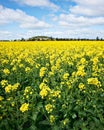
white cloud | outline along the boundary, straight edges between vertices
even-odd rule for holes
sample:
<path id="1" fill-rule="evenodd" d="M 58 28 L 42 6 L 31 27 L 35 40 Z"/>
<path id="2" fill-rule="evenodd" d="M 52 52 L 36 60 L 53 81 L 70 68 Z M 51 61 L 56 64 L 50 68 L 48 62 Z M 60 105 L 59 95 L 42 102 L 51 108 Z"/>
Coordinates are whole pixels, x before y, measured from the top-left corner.
<path id="1" fill-rule="evenodd" d="M 99 25 L 104 25 L 104 17 L 92 17 L 78 16 L 71 14 L 61 14 L 59 17 L 59 23 L 61 26 L 65 26 L 70 28 L 71 26 L 71 28 L 74 27 L 79 27 L 77 28 L 81 27 L 85 27 Z"/>
<path id="2" fill-rule="evenodd" d="M 49 0 L 12 0 L 14 1 L 24 5 L 26 5 L 34 7 L 36 6 L 41 7 L 46 7 L 50 8 L 54 10 L 58 10 L 60 8 L 58 6 L 53 3 Z"/>
<path id="3" fill-rule="evenodd" d="M 70 10 L 71 13 L 76 14 L 84 15 L 89 16 L 104 16 L 104 0 L 73 0 L 76 4 L 76 5 L 71 7 Z"/>
<path id="4" fill-rule="evenodd" d="M 54 14 L 50 14 L 48 15 L 50 19 L 54 22 L 58 20 L 58 16 L 57 16 Z"/>
<path id="5" fill-rule="evenodd" d="M 4 30 L 6 31 L 2 30 L 0 30 L 0 40 L 6 40 L 11 38 L 12 39 L 13 34 L 9 31 Z"/>
<path id="6" fill-rule="evenodd" d="M 0 30 L 0 34 L 5 35 L 11 35 L 11 32 L 2 30 Z"/>
<path id="7" fill-rule="evenodd" d="M 12 22 L 18 23 L 21 28 L 31 29 L 34 28 L 32 29 L 37 28 L 37 29 L 40 28 L 38 29 L 43 28 L 47 28 L 51 26 L 43 21 L 38 20 L 36 17 L 32 16 L 29 15 L 22 11 L 23 10 L 18 9 L 14 10 L 9 8 L 6 8 L 2 6 L 0 6 L 0 25 L 6 24 L 9 23 L 14 23 Z"/>
<path id="8" fill-rule="evenodd" d="M 61 27 L 64 27 L 72 29 L 78 28 L 91 27 L 95 27 L 95 28 L 99 26 L 102 27 L 100 26 L 104 27 L 104 0 L 70 0 L 76 3 L 77 4 L 70 6 L 69 11 L 69 12 L 61 14 L 59 16 L 57 21 Z M 69 2 L 71 1 L 69 0 L 68 0 Z"/>

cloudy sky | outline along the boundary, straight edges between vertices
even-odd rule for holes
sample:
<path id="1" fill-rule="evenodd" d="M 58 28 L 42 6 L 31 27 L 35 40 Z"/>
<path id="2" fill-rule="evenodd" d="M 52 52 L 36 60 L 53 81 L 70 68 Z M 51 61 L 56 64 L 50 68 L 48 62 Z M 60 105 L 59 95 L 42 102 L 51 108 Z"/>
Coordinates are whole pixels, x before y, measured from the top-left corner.
<path id="1" fill-rule="evenodd" d="M 98 36 L 104 38 L 104 0 L 0 0 L 0 40 L 3 39 L 11 39 L 28 38 L 34 36 L 41 35 L 57 37 L 76 38 L 95 38 Z"/>

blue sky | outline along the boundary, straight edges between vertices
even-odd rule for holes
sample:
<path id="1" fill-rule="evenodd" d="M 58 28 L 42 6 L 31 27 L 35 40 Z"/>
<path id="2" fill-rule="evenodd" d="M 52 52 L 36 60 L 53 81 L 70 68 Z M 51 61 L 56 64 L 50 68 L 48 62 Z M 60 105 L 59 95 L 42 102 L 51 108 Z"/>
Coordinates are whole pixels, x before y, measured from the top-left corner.
<path id="1" fill-rule="evenodd" d="M 77 38 L 95 38 L 98 36 L 104 38 L 104 0 L 90 0 L 92 1 L 86 0 L 0 0 L 0 40 L 3 39 L 13 39 L 28 38 L 33 36 L 42 35 L 56 37 Z"/>

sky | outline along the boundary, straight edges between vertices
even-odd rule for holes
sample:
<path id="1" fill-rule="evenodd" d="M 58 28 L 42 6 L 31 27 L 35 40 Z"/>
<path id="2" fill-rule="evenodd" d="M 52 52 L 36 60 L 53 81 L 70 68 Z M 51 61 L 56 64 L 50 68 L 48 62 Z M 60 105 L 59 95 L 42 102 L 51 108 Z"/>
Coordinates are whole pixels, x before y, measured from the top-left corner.
<path id="1" fill-rule="evenodd" d="M 104 0 L 0 0 L 0 40 L 9 40 L 25 38 L 26 39 L 35 36 L 51 36 L 57 38 L 57 37 L 68 38 L 96 38 L 97 36 L 100 38 L 104 38 Z"/>

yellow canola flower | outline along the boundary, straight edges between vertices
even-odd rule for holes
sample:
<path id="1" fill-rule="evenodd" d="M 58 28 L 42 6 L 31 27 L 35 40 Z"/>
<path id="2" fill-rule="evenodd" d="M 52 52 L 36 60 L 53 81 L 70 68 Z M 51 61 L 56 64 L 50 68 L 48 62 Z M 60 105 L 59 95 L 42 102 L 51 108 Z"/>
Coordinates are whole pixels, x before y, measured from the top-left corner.
<path id="1" fill-rule="evenodd" d="M 54 72 L 50 71 L 48 74 L 49 77 L 54 76 Z"/>
<path id="2" fill-rule="evenodd" d="M 20 69 L 21 68 L 25 66 L 23 64 L 19 64 Z"/>
<path id="3" fill-rule="evenodd" d="M 0 119 L 1 121 L 3 117 L 0 115 Z"/>
<path id="4" fill-rule="evenodd" d="M 9 85 L 5 87 L 5 91 L 6 93 L 10 93 L 12 89 L 12 87 L 9 83 Z"/>
<path id="5" fill-rule="evenodd" d="M 54 115 L 50 115 L 49 120 L 50 118 L 50 123 L 54 123 L 55 120 L 55 116 Z"/>
<path id="6" fill-rule="evenodd" d="M 45 98 L 47 96 L 51 89 L 47 87 L 48 88 L 44 88 L 39 92 L 41 93 L 39 93 L 42 98 Z"/>
<path id="7" fill-rule="evenodd" d="M 27 103 L 25 103 L 21 105 L 20 110 L 22 113 L 23 113 L 29 110 L 29 104 Z"/>
<path id="8" fill-rule="evenodd" d="M 26 93 L 28 93 L 30 91 L 31 87 L 29 86 L 27 86 L 24 91 Z"/>
<path id="9" fill-rule="evenodd" d="M 7 97 L 7 101 L 9 101 L 13 100 L 13 97 L 9 97 L 8 99 Z"/>
<path id="10" fill-rule="evenodd" d="M 41 83 L 39 86 L 40 89 L 42 89 L 46 87 L 47 85 L 45 83 Z"/>
<path id="11" fill-rule="evenodd" d="M 17 83 L 13 85 L 9 84 L 5 87 L 5 92 L 7 93 L 11 93 L 9 92 L 17 90 L 20 85 L 21 84 Z"/>
<path id="12" fill-rule="evenodd" d="M 2 101 L 4 99 L 1 95 L 0 97 L 0 101 Z"/>
<path id="13" fill-rule="evenodd" d="M 40 64 L 36 64 L 36 68 L 39 68 L 40 66 Z"/>
<path id="14" fill-rule="evenodd" d="M 8 81 L 6 80 L 2 80 L 1 83 L 2 88 L 4 88 L 8 83 Z"/>
<path id="15" fill-rule="evenodd" d="M 63 79 L 66 80 L 68 79 L 69 75 L 69 73 L 66 73 L 63 75 Z"/>
<path id="16" fill-rule="evenodd" d="M 78 76 L 84 77 L 86 74 L 84 71 L 85 70 L 78 70 L 76 74 Z"/>
<path id="17" fill-rule="evenodd" d="M 5 60 L 2 61 L 2 64 L 8 64 L 9 61 L 5 59 Z"/>
<path id="18" fill-rule="evenodd" d="M 61 63 L 61 60 L 59 58 L 56 62 L 56 68 L 59 69 L 60 69 L 61 64 L 60 66 Z"/>
<path id="19" fill-rule="evenodd" d="M 12 69 L 14 71 L 18 70 L 17 69 L 15 65 Z"/>
<path id="20" fill-rule="evenodd" d="M 12 91 L 17 90 L 20 85 L 21 84 L 17 83 L 12 86 Z"/>
<path id="21" fill-rule="evenodd" d="M 56 97 L 60 98 L 61 96 L 61 91 L 57 90 L 58 91 L 51 91 L 50 94 L 51 97 Z"/>
<path id="22" fill-rule="evenodd" d="M 30 96 L 33 92 L 33 90 L 31 86 L 27 86 L 24 91 L 24 95 L 28 98 L 29 96 L 26 94 L 30 94 Z"/>
<path id="23" fill-rule="evenodd" d="M 45 105 L 45 108 L 48 113 L 51 113 L 52 112 L 54 107 L 53 108 L 53 104 L 52 106 L 49 102 L 49 104 Z"/>
<path id="24" fill-rule="evenodd" d="M 97 79 L 99 78 L 88 78 L 87 80 L 88 84 L 90 84 L 98 86 L 98 87 L 102 85 L 101 84 L 99 80 Z"/>
<path id="25" fill-rule="evenodd" d="M 84 90 L 85 90 L 85 85 L 82 83 L 80 83 L 78 87 L 81 91 Z"/>
<path id="26" fill-rule="evenodd" d="M 86 59 L 85 58 L 81 58 L 80 62 L 81 64 L 85 64 L 86 63 Z"/>
<path id="27" fill-rule="evenodd" d="M 44 77 L 43 82 L 48 83 L 48 78 L 45 78 Z"/>
<path id="28" fill-rule="evenodd" d="M 39 85 L 40 91 L 41 89 L 40 93 L 39 93 L 42 98 L 44 98 L 48 95 L 51 90 L 45 83 L 42 83 Z"/>
<path id="29" fill-rule="evenodd" d="M 97 64 L 99 62 L 98 57 L 94 57 L 93 60 L 92 58 L 93 64 Z"/>
<path id="30" fill-rule="evenodd" d="M 47 70 L 47 68 L 46 67 L 42 67 L 40 70 L 39 75 L 41 77 L 43 77 L 45 74 Z"/>
<path id="31" fill-rule="evenodd" d="M 51 70 L 54 74 L 55 71 L 57 71 L 57 67 L 56 66 L 52 66 L 51 69 Z"/>
<path id="32" fill-rule="evenodd" d="M 80 71 L 84 70 L 84 65 L 80 65 L 82 66 L 78 66 L 78 70 Z"/>
<path id="33" fill-rule="evenodd" d="M 29 72 L 31 70 L 30 67 L 26 67 L 25 70 L 25 72 Z"/>
<path id="34" fill-rule="evenodd" d="M 69 120 L 68 118 L 67 118 L 63 120 L 63 124 L 66 125 L 68 124 Z"/>
<path id="35" fill-rule="evenodd" d="M 10 73 L 9 69 L 5 69 L 3 71 L 5 75 L 6 73 L 6 75 L 10 74 Z"/>
<path id="36" fill-rule="evenodd" d="M 42 91 L 42 89 L 48 89 L 46 90 L 50 91 L 50 89 L 43 81 L 39 86 L 39 87 Z"/>
<path id="37" fill-rule="evenodd" d="M 15 102 L 12 102 L 11 105 L 13 108 L 15 106 Z"/>
<path id="38" fill-rule="evenodd" d="M 84 70 L 84 66 L 83 65 L 78 67 L 78 71 L 76 73 L 77 77 L 78 76 L 84 77 L 86 74 Z"/>

